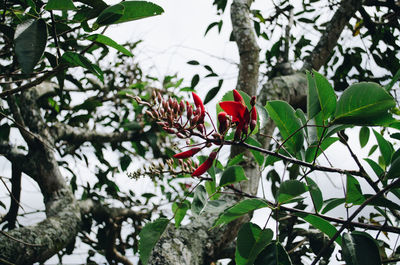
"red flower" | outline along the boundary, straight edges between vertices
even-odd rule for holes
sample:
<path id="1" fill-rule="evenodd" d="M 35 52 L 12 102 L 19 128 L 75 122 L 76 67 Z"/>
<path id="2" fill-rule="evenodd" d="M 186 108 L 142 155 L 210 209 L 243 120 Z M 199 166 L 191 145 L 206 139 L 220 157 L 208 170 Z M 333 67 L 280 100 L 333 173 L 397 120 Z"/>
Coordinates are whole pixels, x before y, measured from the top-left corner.
<path id="1" fill-rule="evenodd" d="M 227 131 L 229 123 L 228 124 L 227 113 L 225 112 L 220 112 L 218 115 L 219 126 L 218 129 L 219 133 L 223 134 Z"/>
<path id="2" fill-rule="evenodd" d="M 233 91 L 234 101 L 225 101 L 219 103 L 220 107 L 229 115 L 232 117 L 232 121 L 237 123 L 237 128 L 235 134 L 235 140 L 240 140 L 242 135 L 243 134 L 247 134 L 249 125 L 250 123 L 250 130 L 254 130 L 257 118 L 257 114 L 255 109 L 253 105 L 250 118 L 250 113 L 246 106 L 243 98 L 238 91 L 234 89 Z M 251 101 L 254 106 L 255 102 L 255 97 L 253 97 Z"/>
<path id="3" fill-rule="evenodd" d="M 199 176 L 203 174 L 212 166 L 213 162 L 215 159 L 217 155 L 217 152 L 212 152 L 204 163 L 201 164 L 192 174 L 192 176 Z"/>
<path id="4" fill-rule="evenodd" d="M 187 151 L 179 153 L 174 155 L 173 157 L 178 159 L 182 159 L 186 158 L 191 157 L 195 154 L 199 152 L 202 148 L 196 147 L 194 148 L 193 148 Z"/>
<path id="5" fill-rule="evenodd" d="M 219 103 L 220 106 L 226 113 L 232 117 L 232 121 L 235 122 L 239 122 L 243 120 L 246 109 L 247 109 L 246 106 L 239 102 L 233 101 L 225 101 Z"/>

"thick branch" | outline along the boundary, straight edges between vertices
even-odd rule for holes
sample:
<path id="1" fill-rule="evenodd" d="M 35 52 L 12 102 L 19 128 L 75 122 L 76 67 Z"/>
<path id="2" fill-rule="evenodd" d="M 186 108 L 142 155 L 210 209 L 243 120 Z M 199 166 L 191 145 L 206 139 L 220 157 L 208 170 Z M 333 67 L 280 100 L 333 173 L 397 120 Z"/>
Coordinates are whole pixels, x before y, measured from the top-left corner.
<path id="1" fill-rule="evenodd" d="M 318 43 L 315 47 L 310 57 L 303 67 L 303 69 L 311 69 L 319 70 L 321 66 L 325 64 L 330 57 L 334 47 L 337 45 L 337 42 L 345 26 L 354 15 L 361 6 L 363 1 L 357 0 L 342 0 L 338 9 L 335 13 L 328 25 L 325 31 L 321 37 Z"/>
<path id="2" fill-rule="evenodd" d="M 107 133 L 107 132 L 94 131 L 83 128 L 69 126 L 69 125 L 59 123 L 50 128 L 51 133 L 56 141 L 67 141 L 71 144 L 76 143 L 90 142 L 95 143 L 109 143 L 129 141 L 139 141 L 142 137 L 143 133 L 135 132 L 132 131 L 116 132 Z"/>

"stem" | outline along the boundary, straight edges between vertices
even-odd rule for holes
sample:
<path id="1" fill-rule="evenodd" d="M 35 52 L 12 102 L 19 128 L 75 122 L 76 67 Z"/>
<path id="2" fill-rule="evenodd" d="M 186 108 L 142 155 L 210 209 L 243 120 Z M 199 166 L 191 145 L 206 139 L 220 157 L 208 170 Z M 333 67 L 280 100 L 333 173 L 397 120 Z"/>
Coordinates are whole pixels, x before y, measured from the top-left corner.
<path id="1" fill-rule="evenodd" d="M 360 213 L 362 209 L 366 207 L 370 202 L 379 197 L 383 195 L 385 192 L 390 190 L 390 189 L 395 187 L 395 186 L 400 184 L 400 179 L 397 179 L 397 180 L 393 182 L 377 193 L 366 200 L 362 203 L 342 226 L 335 234 L 330 240 L 327 245 L 324 246 L 311 265 L 315 265 L 317 263 L 324 253 L 333 243 L 340 235 L 349 225 L 354 218 Z"/>

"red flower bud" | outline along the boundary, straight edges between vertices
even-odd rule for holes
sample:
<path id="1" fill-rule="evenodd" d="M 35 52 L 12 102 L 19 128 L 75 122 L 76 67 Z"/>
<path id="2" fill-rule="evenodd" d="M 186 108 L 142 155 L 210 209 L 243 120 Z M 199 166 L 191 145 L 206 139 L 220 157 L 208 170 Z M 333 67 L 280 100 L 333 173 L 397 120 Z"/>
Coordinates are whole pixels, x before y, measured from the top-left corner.
<path id="1" fill-rule="evenodd" d="M 192 176 L 199 176 L 206 172 L 212 165 L 217 155 L 217 152 L 212 152 L 204 163 L 201 164 L 192 174 Z"/>
<path id="2" fill-rule="evenodd" d="M 250 101 L 250 105 L 253 106 L 254 106 L 256 102 L 256 98 L 257 97 L 253 96 Z"/>
<path id="3" fill-rule="evenodd" d="M 226 115 L 227 117 L 227 113 L 225 112 L 221 112 L 218 114 L 218 118 L 219 124 L 218 131 L 222 134 L 224 134 L 228 128 L 228 121 Z"/>
<path id="4" fill-rule="evenodd" d="M 193 114 L 193 107 L 190 105 L 188 105 L 187 108 L 187 119 L 190 120 Z"/>
<path id="5" fill-rule="evenodd" d="M 257 112 L 255 107 L 253 106 L 252 110 L 251 111 L 251 116 L 250 129 L 252 132 L 255 128 L 257 123 Z"/>
<path id="6" fill-rule="evenodd" d="M 240 94 L 235 88 L 233 91 L 234 100 L 235 102 L 239 102 L 244 106 L 246 106 L 243 98 Z"/>
<path id="7" fill-rule="evenodd" d="M 196 148 L 193 148 L 187 151 L 179 153 L 174 155 L 173 157 L 178 159 L 182 159 L 191 157 L 200 151 L 203 148 L 198 147 L 194 147 Z"/>
<path id="8" fill-rule="evenodd" d="M 200 109 L 202 113 L 206 111 L 205 110 L 203 103 L 201 99 L 196 93 L 192 92 L 193 99 L 196 107 Z"/>

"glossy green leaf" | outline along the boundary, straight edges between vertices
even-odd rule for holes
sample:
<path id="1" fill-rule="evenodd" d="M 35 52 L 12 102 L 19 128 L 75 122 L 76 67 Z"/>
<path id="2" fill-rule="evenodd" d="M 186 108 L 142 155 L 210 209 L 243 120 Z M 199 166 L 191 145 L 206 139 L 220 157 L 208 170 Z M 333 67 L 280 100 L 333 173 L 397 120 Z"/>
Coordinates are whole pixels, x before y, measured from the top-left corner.
<path id="1" fill-rule="evenodd" d="M 385 89 L 385 90 L 389 91 L 393 86 L 400 78 L 400 69 L 398 69 L 396 73 L 390 82 L 384 87 Z"/>
<path id="2" fill-rule="evenodd" d="M 364 126 L 364 127 L 361 128 L 359 133 L 359 137 L 360 145 L 361 147 L 365 147 L 365 146 L 368 142 L 370 134 L 370 132 L 369 128 Z"/>
<path id="3" fill-rule="evenodd" d="M 285 145 L 289 150 L 295 153 L 299 152 L 303 145 L 304 137 L 301 128 L 301 122 L 297 117 L 293 108 L 286 102 L 278 100 L 267 102 L 266 107 L 268 113 L 271 118 L 275 123 L 278 128 L 281 135 L 284 140 L 286 140 Z"/>
<path id="4" fill-rule="evenodd" d="M 221 87 L 222 86 L 216 86 L 218 87 L 214 87 L 210 89 L 206 95 L 206 96 L 203 103 L 206 104 L 212 100 L 218 93 Z"/>
<path id="5" fill-rule="evenodd" d="M 310 224 L 314 227 L 319 230 L 325 234 L 330 238 L 331 238 L 336 234 L 337 230 L 331 223 L 317 216 L 309 214 L 295 214 Z M 342 239 L 340 236 L 336 238 L 335 242 L 336 242 L 340 245 L 342 245 Z"/>
<path id="6" fill-rule="evenodd" d="M 234 166 L 233 166 L 226 168 L 222 174 L 219 184 L 219 187 L 222 187 L 231 184 L 237 183 L 244 180 L 247 180 L 244 170 L 241 166 L 236 165 Z"/>
<path id="7" fill-rule="evenodd" d="M 191 210 L 193 214 L 199 215 L 204 208 L 207 202 L 207 194 L 205 188 L 205 187 L 200 185 L 200 186 L 197 187 L 194 193 L 193 202 L 192 200 Z"/>
<path id="8" fill-rule="evenodd" d="M 249 223 L 243 224 L 238 233 L 237 238 L 235 256 L 235 261 L 237 265 L 252 265 L 260 252 L 271 242 L 273 235 L 272 229 L 261 229 L 257 224 Z"/>
<path id="9" fill-rule="evenodd" d="M 153 248 L 160 238 L 167 226 L 169 222 L 169 220 L 165 218 L 159 218 L 153 222 L 149 223 L 146 224 L 139 234 L 140 239 L 139 242 L 139 248 L 140 260 L 142 261 L 143 265 L 146 265 L 150 256 L 151 252 Z"/>
<path id="10" fill-rule="evenodd" d="M 365 233 L 357 231 L 355 231 L 350 234 L 346 233 L 343 234 L 343 242 L 342 251 L 343 257 L 346 262 L 346 265 L 378 265 L 382 264 L 381 261 L 378 247 L 375 240 L 369 235 Z"/>
<path id="11" fill-rule="evenodd" d="M 322 193 L 318 186 L 310 177 L 306 177 L 306 180 L 308 185 L 308 189 L 311 195 L 313 203 L 315 207 L 316 212 L 319 212 L 321 209 L 323 205 L 323 198 Z"/>
<path id="12" fill-rule="evenodd" d="M 282 204 L 282 203 L 286 203 L 298 196 L 299 196 L 304 193 L 308 190 L 307 186 L 303 183 L 297 180 L 288 180 L 283 182 L 282 182 L 279 188 L 278 193 L 278 202 Z"/>
<path id="13" fill-rule="evenodd" d="M 321 210 L 321 214 L 324 214 L 335 208 L 340 205 L 345 203 L 345 198 L 334 198 L 325 201 L 326 205 L 322 211 Z"/>
<path id="14" fill-rule="evenodd" d="M 65 52 L 62 56 L 62 60 L 66 63 L 73 67 L 80 66 L 87 69 L 95 75 L 102 81 L 104 80 L 103 75 L 103 74 L 99 68 L 95 65 L 90 62 L 87 58 L 80 54 L 73 52 Z"/>
<path id="15" fill-rule="evenodd" d="M 390 167 L 386 176 L 389 180 L 390 179 L 396 178 L 400 176 L 400 157 L 397 157 L 392 163 L 390 166 Z"/>
<path id="16" fill-rule="evenodd" d="M 268 207 L 268 203 L 266 201 L 259 199 L 245 199 L 247 200 L 243 200 L 229 208 L 224 211 L 218 218 L 215 222 L 214 227 L 219 226 L 225 225 L 238 218 L 244 215 L 257 209 Z"/>
<path id="17" fill-rule="evenodd" d="M 370 150 L 368 154 L 368 156 L 370 156 L 375 152 L 378 147 L 378 145 L 373 145 Z"/>
<path id="18" fill-rule="evenodd" d="M 306 151 L 305 158 L 306 162 L 313 162 L 315 157 L 317 157 L 330 146 L 338 140 L 340 139 L 336 137 L 330 137 L 324 139 L 318 149 L 318 153 L 317 150 L 317 149 L 319 142 L 316 142 L 312 144 L 308 147 Z"/>
<path id="19" fill-rule="evenodd" d="M 19 64 L 24 74 L 28 74 L 32 73 L 34 68 L 41 58 L 43 54 L 46 47 L 47 37 L 47 27 L 45 21 L 42 19 L 35 20 L 31 19 L 17 25 L 14 37 L 15 51 L 17 58 Z"/>
<path id="20" fill-rule="evenodd" d="M 379 178 L 382 177 L 385 172 L 384 171 L 380 165 L 374 161 L 368 158 L 364 159 L 369 165 L 373 170 L 374 172 Z"/>
<path id="21" fill-rule="evenodd" d="M 106 25 L 116 23 L 116 21 L 122 17 L 124 13 L 125 9 L 125 6 L 120 3 L 119 4 L 113 5 L 106 8 L 100 13 L 95 23 L 95 24 L 100 25 Z"/>
<path id="22" fill-rule="evenodd" d="M 362 82 L 350 86 L 344 91 L 339 100 L 336 109 L 334 123 L 361 125 L 382 125 L 387 123 L 390 116 L 387 111 L 395 106 L 395 102 L 392 96 L 385 91 L 385 89 L 375 83 L 366 82 Z"/>
<path id="23" fill-rule="evenodd" d="M 124 1 L 120 3 L 109 7 L 108 7 L 101 12 L 96 21 L 96 24 L 101 25 L 105 25 L 121 23 L 140 19 L 154 16 L 162 14 L 164 11 L 161 7 L 153 3 L 145 1 Z"/>
<path id="24" fill-rule="evenodd" d="M 380 134 L 374 130 L 373 131 L 378 143 L 379 149 L 382 155 L 386 166 L 387 166 L 390 164 L 392 155 L 394 150 L 393 149 L 392 145 Z"/>
<path id="25" fill-rule="evenodd" d="M 250 151 L 254 157 L 259 166 L 262 166 L 264 163 L 264 155 L 260 152 L 259 151 L 250 149 Z M 252 137 L 248 137 L 245 142 L 251 145 L 258 147 L 262 147 L 261 143 L 260 143 L 255 139 Z"/>
<path id="26" fill-rule="evenodd" d="M 308 118 L 311 119 L 321 111 L 323 120 L 327 120 L 334 112 L 336 108 L 336 96 L 334 91 L 332 87 L 326 78 L 314 70 L 312 74 L 307 72 L 308 85 L 307 106 Z"/>
<path id="27" fill-rule="evenodd" d="M 172 206 L 172 211 L 174 214 L 175 226 L 177 229 L 180 225 L 187 212 L 190 207 L 190 202 L 186 200 L 185 199 L 182 203 L 180 202 L 174 202 Z"/>
<path id="28" fill-rule="evenodd" d="M 104 35 L 100 34 L 94 34 L 89 36 L 85 39 L 87 39 L 91 41 L 101 43 L 103 44 L 111 47 L 128 56 L 132 57 L 133 55 L 133 54 L 121 45 L 120 45 L 110 38 Z"/>
<path id="29" fill-rule="evenodd" d="M 346 196 L 346 203 L 351 204 L 358 204 L 358 205 L 364 202 L 366 200 L 365 199 L 362 193 L 361 187 L 357 179 L 354 177 L 350 175 L 347 175 L 347 179 Z"/>
<path id="30" fill-rule="evenodd" d="M 292 263 L 288 254 L 281 244 L 281 243 L 274 241 L 272 241 L 258 256 L 254 263 L 254 265 L 291 265 Z"/>
<path id="31" fill-rule="evenodd" d="M 210 200 L 214 200 L 219 198 L 218 197 L 220 196 L 220 193 L 217 193 L 216 185 L 215 181 L 206 181 L 205 184 L 205 188 L 209 197 Z"/>
<path id="32" fill-rule="evenodd" d="M 234 157 L 229 159 L 226 167 L 227 167 L 239 164 L 240 163 L 243 161 L 244 161 L 243 155 L 245 154 L 241 153 L 239 154 Z"/>
<path id="33" fill-rule="evenodd" d="M 49 0 L 45 8 L 47 10 L 75 10 L 76 8 L 72 1 L 73 0 Z"/>

